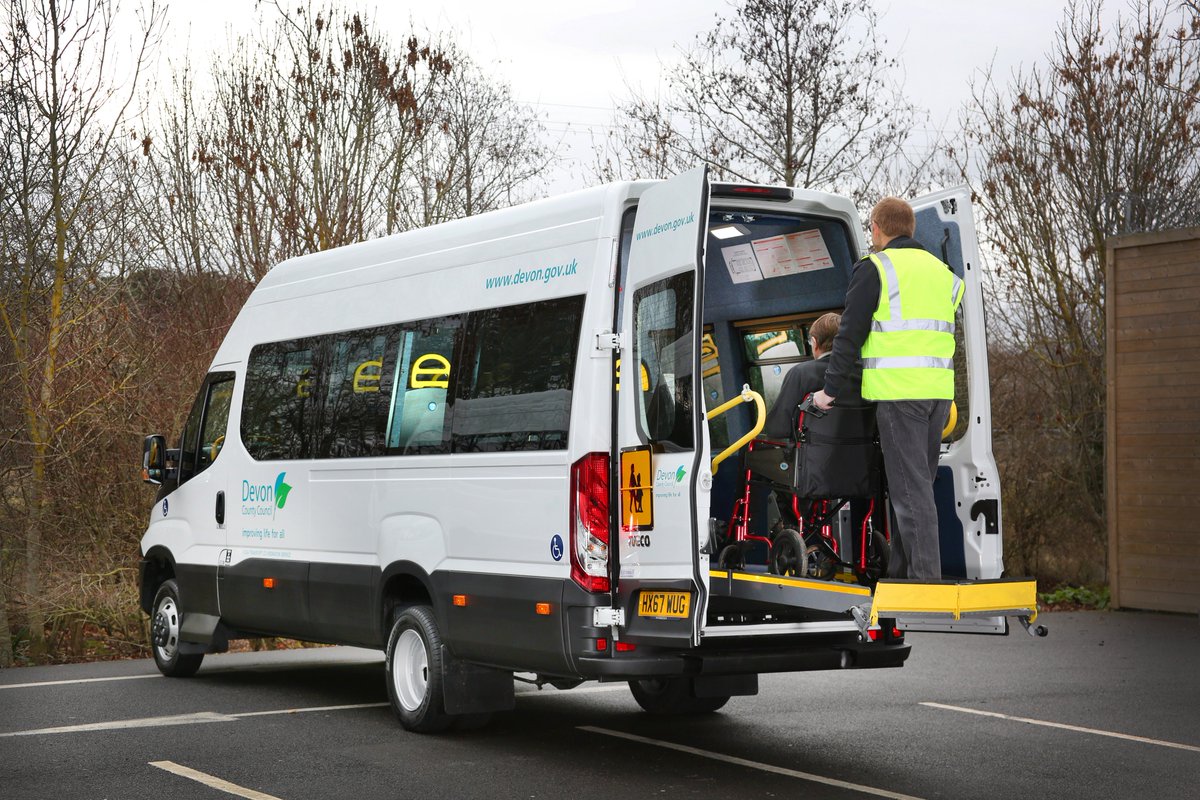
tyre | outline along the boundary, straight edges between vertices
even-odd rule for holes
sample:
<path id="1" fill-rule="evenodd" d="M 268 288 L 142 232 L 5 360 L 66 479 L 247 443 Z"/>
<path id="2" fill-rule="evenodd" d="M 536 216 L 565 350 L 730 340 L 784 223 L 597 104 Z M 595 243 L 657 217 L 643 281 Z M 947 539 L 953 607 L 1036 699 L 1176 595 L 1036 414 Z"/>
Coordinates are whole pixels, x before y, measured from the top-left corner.
<path id="1" fill-rule="evenodd" d="M 156 665 L 162 674 L 169 677 L 189 677 L 195 674 L 200 667 L 204 654 L 185 654 L 180 651 L 180 635 L 183 617 L 177 582 L 173 579 L 168 579 L 160 585 L 153 601 L 153 616 L 151 622 L 151 634 L 152 652 Z"/>
<path id="2" fill-rule="evenodd" d="M 814 544 L 807 547 L 807 559 L 806 572 L 809 577 L 820 580 L 829 580 L 835 576 L 837 569 L 837 563 L 824 544 Z"/>
<path id="3" fill-rule="evenodd" d="M 693 691 L 693 678 L 684 676 L 635 680 L 628 682 L 632 695 L 642 709 L 652 714 L 666 715 L 711 713 L 723 707 L 730 699 L 729 695 L 714 697 L 695 697 Z"/>
<path id="4" fill-rule="evenodd" d="M 411 606 L 396 616 L 389 638 L 386 659 L 388 696 L 393 710 L 403 727 L 409 731 L 429 733 L 444 731 L 454 720 L 445 712 L 442 676 L 442 640 L 431 608 L 427 606 Z"/>
<path id="5" fill-rule="evenodd" d="M 722 570 L 729 570 L 740 569 L 744 567 L 744 560 L 742 550 L 740 546 L 736 544 L 730 544 L 722 548 L 718 557 L 718 568 Z"/>
<path id="6" fill-rule="evenodd" d="M 872 530 L 868 543 L 869 547 L 866 562 L 866 570 L 858 575 L 859 581 L 862 585 L 874 586 L 879 580 L 887 575 L 890 558 L 890 544 L 879 530 Z"/>
<path id="7" fill-rule="evenodd" d="M 806 546 L 799 532 L 791 528 L 783 528 L 772 541 L 770 557 L 770 571 L 775 574 L 784 576 L 805 577 L 807 573 L 807 561 Z"/>

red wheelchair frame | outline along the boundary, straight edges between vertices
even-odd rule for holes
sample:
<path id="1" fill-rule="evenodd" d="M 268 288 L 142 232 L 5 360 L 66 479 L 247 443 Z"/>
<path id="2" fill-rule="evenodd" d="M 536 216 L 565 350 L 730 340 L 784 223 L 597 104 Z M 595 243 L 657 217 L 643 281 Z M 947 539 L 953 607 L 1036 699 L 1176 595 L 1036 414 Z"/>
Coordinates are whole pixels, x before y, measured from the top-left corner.
<path id="1" fill-rule="evenodd" d="M 861 583 L 872 585 L 886 573 L 891 538 L 884 490 L 874 497 L 862 498 L 869 503 L 859 528 L 857 553 L 849 559 L 842 559 L 839 542 L 833 533 L 832 522 L 841 509 L 855 497 L 807 499 L 807 513 L 801 513 L 802 500 L 796 492 L 795 487 L 764 476 L 757 476 L 749 463 L 756 448 L 769 447 L 784 452 L 804 444 L 758 439 L 748 443 L 742 460 L 743 476 L 741 496 L 735 501 L 726 534 L 726 543 L 719 551 L 718 564 L 721 569 L 744 568 L 746 551 L 752 542 L 763 542 L 768 548 L 767 568 L 776 574 L 823 579 L 833 578 L 839 568 L 849 569 Z M 790 504 L 797 528 L 790 527 L 781 520 L 767 537 L 750 532 L 750 514 L 751 492 L 753 486 L 760 486 L 790 497 Z M 809 402 L 801 404 L 796 427 L 798 433 L 803 430 L 805 412 L 812 409 Z M 882 533 L 873 526 L 879 509 Z"/>

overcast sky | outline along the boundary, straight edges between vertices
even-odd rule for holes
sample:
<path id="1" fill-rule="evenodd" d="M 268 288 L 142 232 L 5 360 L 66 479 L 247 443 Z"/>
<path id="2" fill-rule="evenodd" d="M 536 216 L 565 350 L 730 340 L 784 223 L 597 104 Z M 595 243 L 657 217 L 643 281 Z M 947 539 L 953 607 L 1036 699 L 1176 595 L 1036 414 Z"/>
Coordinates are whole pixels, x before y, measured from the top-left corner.
<path id="1" fill-rule="evenodd" d="M 535 106 L 553 136 L 562 136 L 565 164 L 552 180 L 554 192 L 580 188 L 588 181 L 581 164 L 590 161 L 589 128 L 601 134 L 612 121 L 612 107 L 629 96 L 628 85 L 654 90 L 663 65 L 676 57 L 678 46 L 692 44 L 697 34 L 710 29 L 715 15 L 729 13 L 728 0 L 608 0 L 604 4 L 563 0 L 446 0 L 442 3 L 360 3 L 338 0 L 338 6 L 373 9 L 375 18 L 398 33 L 409 30 L 410 20 L 418 27 L 452 34 L 478 61 L 509 82 L 517 99 Z M 970 78 L 994 61 L 998 75 L 1005 75 L 1017 65 L 1035 63 L 1051 46 L 1054 29 L 1062 17 L 1065 0 L 882 0 L 876 4 L 890 53 L 897 56 L 904 70 L 900 77 L 910 101 L 931 111 L 934 125 L 954 127 L 959 109 L 968 97 Z M 245 31 L 253 24 L 252 0 L 206 0 L 170 4 L 168 43 L 161 52 L 174 55 L 189 49 L 194 67 L 201 67 L 228 49 L 232 31 Z M 1109 0 L 1115 11 L 1121 0 Z"/>

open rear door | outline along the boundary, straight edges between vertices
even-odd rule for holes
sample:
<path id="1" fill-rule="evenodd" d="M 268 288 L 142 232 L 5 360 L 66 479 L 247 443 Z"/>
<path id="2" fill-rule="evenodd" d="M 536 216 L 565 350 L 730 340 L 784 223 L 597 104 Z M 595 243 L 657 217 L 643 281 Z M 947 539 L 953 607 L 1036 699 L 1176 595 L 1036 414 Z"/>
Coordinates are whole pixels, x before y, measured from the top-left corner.
<path id="1" fill-rule="evenodd" d="M 882 581 L 875 596 L 876 613 L 899 616 L 901 628 L 961 632 L 1006 633 L 1006 616 L 1036 618 L 1036 586 L 1032 580 L 999 580 L 1004 571 L 998 471 L 992 449 L 992 428 L 981 268 L 968 187 L 957 187 L 921 197 L 912 203 L 917 216 L 916 240 L 949 265 L 964 282 L 965 290 L 955 328 L 955 406 L 944 438 L 935 489 L 939 520 L 939 536 L 944 584 L 937 587 Z"/>
<path id="2" fill-rule="evenodd" d="M 617 396 L 617 438 L 613 454 L 620 485 L 613 604 L 623 611 L 623 623 L 615 633 L 622 640 L 669 646 L 689 646 L 699 642 L 699 630 L 707 602 L 708 556 L 699 554 L 701 525 L 707 525 L 711 479 L 699 364 L 703 298 L 703 250 L 706 239 L 709 189 L 706 166 L 649 188 L 639 199 L 625 279 L 619 289 L 621 357 Z"/>
<path id="3" fill-rule="evenodd" d="M 966 284 L 955 329 L 956 337 L 955 423 L 944 437 L 935 494 L 937 498 L 943 575 L 948 578 L 973 579 L 999 579 L 1003 570 L 1003 559 L 998 472 L 993 454 L 986 334 L 978 248 L 970 201 L 970 189 L 958 187 L 916 199 L 913 204 L 917 217 L 917 240 L 946 263 Z"/>

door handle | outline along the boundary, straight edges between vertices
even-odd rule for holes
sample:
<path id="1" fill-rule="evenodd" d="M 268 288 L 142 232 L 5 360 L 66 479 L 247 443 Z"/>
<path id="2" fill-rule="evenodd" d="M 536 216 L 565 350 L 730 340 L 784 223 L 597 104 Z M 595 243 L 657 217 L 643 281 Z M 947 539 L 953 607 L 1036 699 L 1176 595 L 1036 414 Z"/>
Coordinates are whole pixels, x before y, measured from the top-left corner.
<path id="1" fill-rule="evenodd" d="M 224 525 L 225 521 L 225 495 L 224 491 L 218 491 L 216 496 L 215 515 L 216 523 L 219 525 Z"/>

